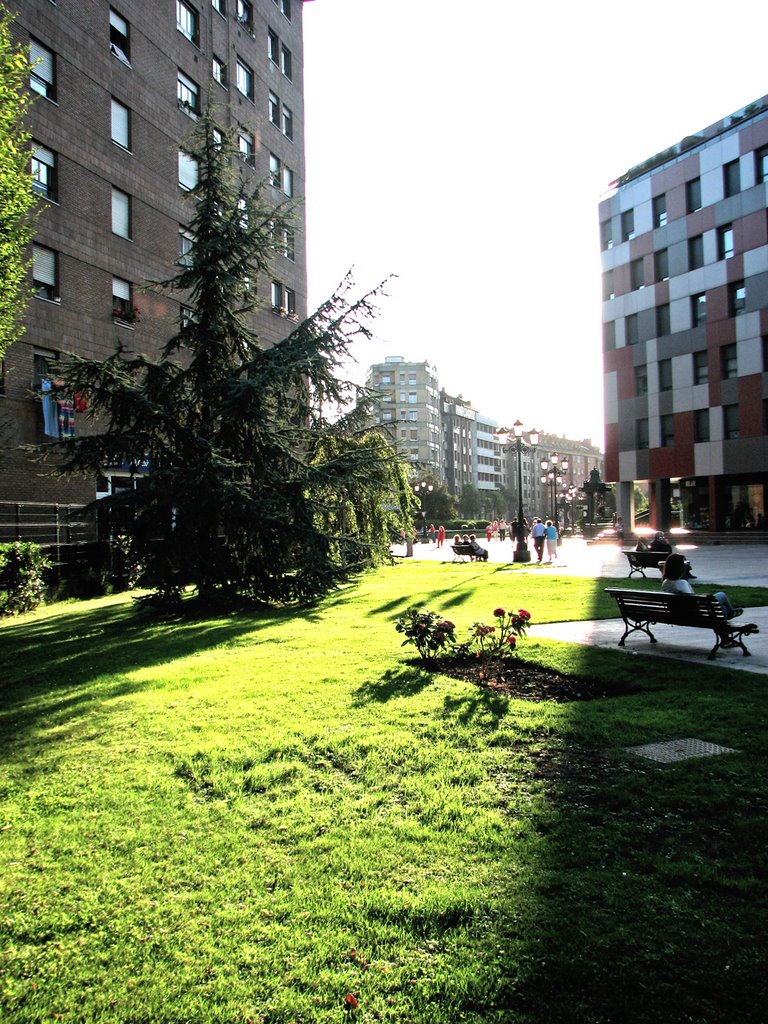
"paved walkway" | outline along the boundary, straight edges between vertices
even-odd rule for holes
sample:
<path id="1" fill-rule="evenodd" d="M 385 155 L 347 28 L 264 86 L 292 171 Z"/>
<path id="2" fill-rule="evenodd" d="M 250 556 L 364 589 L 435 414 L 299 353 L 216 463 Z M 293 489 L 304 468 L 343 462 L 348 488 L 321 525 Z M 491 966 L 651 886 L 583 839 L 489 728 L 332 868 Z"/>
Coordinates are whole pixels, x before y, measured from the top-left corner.
<path id="1" fill-rule="evenodd" d="M 530 635 L 624 651 L 629 656 L 663 657 L 695 662 L 706 666 L 719 665 L 768 675 L 768 607 L 746 608 L 741 621 L 756 623 L 761 633 L 745 638 L 751 657 L 744 657 L 738 648 L 720 651 L 711 662 L 706 658 L 714 643 L 713 631 L 659 625 L 651 628 L 659 643 L 651 644 L 645 635 L 637 633 L 628 639 L 624 648 L 617 647 L 624 628 L 621 618 L 591 621 L 550 623 L 531 626 Z M 687 545 L 680 542 L 675 549 L 690 559 L 697 579 L 693 585 L 718 583 L 725 590 L 735 585 L 768 588 L 768 545 Z M 628 574 L 627 560 L 618 545 L 606 544 L 587 545 L 585 541 L 565 539 L 554 563 L 528 563 L 520 570 L 549 576 L 574 575 L 617 580 L 626 579 Z M 451 562 L 453 557 L 448 540 L 441 551 L 433 545 L 418 544 L 414 546 L 414 558 Z M 511 541 L 487 543 L 483 540 L 481 544 L 489 549 L 489 562 L 508 563 L 512 561 Z M 655 572 L 648 572 L 648 589 L 659 589 L 661 576 Z M 405 554 L 404 548 L 395 547 L 395 554 Z"/>

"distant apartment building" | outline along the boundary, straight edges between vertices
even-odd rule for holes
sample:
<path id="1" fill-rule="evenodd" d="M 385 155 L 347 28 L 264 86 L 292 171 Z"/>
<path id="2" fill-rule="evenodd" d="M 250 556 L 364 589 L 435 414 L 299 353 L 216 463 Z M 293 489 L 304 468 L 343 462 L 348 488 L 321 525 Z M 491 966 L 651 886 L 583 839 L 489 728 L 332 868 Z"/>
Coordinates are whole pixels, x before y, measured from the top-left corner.
<path id="1" fill-rule="evenodd" d="M 599 207 L 602 265 L 604 380 L 606 419 L 606 477 L 617 484 L 618 509 L 627 524 L 634 522 L 636 486 L 648 490 L 651 522 L 661 528 L 679 526 L 717 531 L 765 526 L 768 473 L 768 97 L 764 97 L 625 172 Z"/>
<path id="2" fill-rule="evenodd" d="M 439 478 L 443 479 L 443 463 L 440 430 L 440 412 L 438 383 L 435 368 L 426 362 L 408 362 L 399 356 L 391 356 L 369 368 L 365 386 L 376 394 L 374 422 L 390 440 L 396 443 L 399 449 L 409 461 Z"/>
<path id="3" fill-rule="evenodd" d="M 304 136 L 302 0 L 89 0 L 58 4 L 49 0 L 10 0 L 15 38 L 30 49 L 30 85 L 37 98 L 30 111 L 32 184 L 44 203 L 32 249 L 34 294 L 26 319 L 26 333 L 7 352 L 0 384 L 0 503 L 81 503 L 131 483 L 133 466 L 105 467 L 100 479 L 51 479 L 21 447 L 78 431 L 81 415 L 76 403 L 63 419 L 49 416 L 39 394 L 55 360 L 67 352 L 98 358 L 109 356 L 119 346 L 154 357 L 185 317 L 195 315 L 183 298 L 160 294 L 147 283 L 171 277 L 191 241 L 189 192 L 197 180 L 197 167 L 184 148 L 201 109 L 210 101 L 220 124 L 235 131 L 239 155 L 236 166 L 251 182 L 265 181 L 265 198 L 276 204 L 304 194 Z M 270 274 L 253 283 L 261 306 L 250 323 L 266 346 L 287 335 L 292 320 L 306 313 L 306 269 L 304 215 L 299 203 L 292 230 L 282 239 Z"/>

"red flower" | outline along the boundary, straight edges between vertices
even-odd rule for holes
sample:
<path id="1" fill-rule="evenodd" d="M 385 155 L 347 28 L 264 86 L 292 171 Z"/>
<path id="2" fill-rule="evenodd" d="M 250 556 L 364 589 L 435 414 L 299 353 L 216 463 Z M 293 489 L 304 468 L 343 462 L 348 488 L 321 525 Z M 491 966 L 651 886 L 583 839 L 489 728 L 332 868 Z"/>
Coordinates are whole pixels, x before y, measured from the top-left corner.
<path id="1" fill-rule="evenodd" d="M 493 611 L 493 615 L 500 618 L 505 616 L 505 609 L 501 608 L 498 608 Z"/>
<path id="2" fill-rule="evenodd" d="M 511 648 L 516 646 L 516 637 L 512 635 L 511 635 L 507 638 L 507 642 Z"/>
<path id="3" fill-rule="evenodd" d="M 348 993 L 345 997 L 345 1003 L 346 1007 L 350 1009 L 354 1009 L 358 1008 L 359 1004 L 358 1000 L 352 993 Z"/>

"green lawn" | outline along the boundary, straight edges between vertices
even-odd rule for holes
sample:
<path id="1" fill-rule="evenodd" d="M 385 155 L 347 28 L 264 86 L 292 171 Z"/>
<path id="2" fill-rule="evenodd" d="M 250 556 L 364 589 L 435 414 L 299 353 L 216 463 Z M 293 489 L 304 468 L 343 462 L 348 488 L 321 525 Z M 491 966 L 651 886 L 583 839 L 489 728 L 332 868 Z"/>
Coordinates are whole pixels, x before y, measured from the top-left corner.
<path id="1" fill-rule="evenodd" d="M 767 995 L 768 737 L 765 678 L 706 663 L 691 665 L 529 639 L 520 643 L 520 658 L 613 682 L 618 697 L 571 703 L 517 701 L 420 668 L 394 628 L 394 619 L 414 602 L 442 612 L 463 630 L 498 606 L 528 608 L 535 622 L 615 615 L 602 580 L 543 577 L 508 566 L 408 562 L 370 574 L 311 609 L 159 622 L 136 612 L 128 595 L 53 607 L 1 624 L 0 789 L 0 1020 L 135 1024 L 337 1022 L 341 1021 L 643 1024 L 763 1022 Z M 624 746 L 685 736 L 735 747 L 738 754 L 664 766 L 627 756 Z M 737 604 L 767 604 L 767 591 L 728 588 Z"/>

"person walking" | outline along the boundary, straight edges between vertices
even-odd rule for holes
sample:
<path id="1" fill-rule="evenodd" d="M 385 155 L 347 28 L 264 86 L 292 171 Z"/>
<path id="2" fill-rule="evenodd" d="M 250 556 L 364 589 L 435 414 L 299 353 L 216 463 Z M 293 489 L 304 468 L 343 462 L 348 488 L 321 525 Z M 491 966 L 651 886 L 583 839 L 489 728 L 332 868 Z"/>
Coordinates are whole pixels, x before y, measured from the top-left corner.
<path id="1" fill-rule="evenodd" d="M 442 548 L 444 544 L 445 538 L 445 530 L 444 525 L 441 524 L 438 528 L 437 535 L 437 545 L 438 549 Z"/>
<path id="2" fill-rule="evenodd" d="M 506 520 L 503 518 L 498 522 L 499 539 L 503 542 L 506 538 L 507 528 L 508 528 Z"/>
<path id="3" fill-rule="evenodd" d="M 493 530 L 493 525 L 489 522 L 485 529 L 487 541 L 490 543 L 492 538 Z"/>
<path id="4" fill-rule="evenodd" d="M 434 545 L 436 538 L 436 529 L 433 523 L 430 523 L 428 530 L 429 542 Z"/>
<path id="5" fill-rule="evenodd" d="M 546 529 L 546 543 L 547 553 L 550 561 L 554 561 L 557 557 L 558 535 L 558 531 L 556 526 L 550 518 L 545 523 Z"/>
<path id="6" fill-rule="evenodd" d="M 542 562 L 546 537 L 546 527 L 540 518 L 536 517 L 531 532 L 531 536 L 533 540 L 538 563 Z"/>

